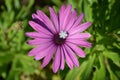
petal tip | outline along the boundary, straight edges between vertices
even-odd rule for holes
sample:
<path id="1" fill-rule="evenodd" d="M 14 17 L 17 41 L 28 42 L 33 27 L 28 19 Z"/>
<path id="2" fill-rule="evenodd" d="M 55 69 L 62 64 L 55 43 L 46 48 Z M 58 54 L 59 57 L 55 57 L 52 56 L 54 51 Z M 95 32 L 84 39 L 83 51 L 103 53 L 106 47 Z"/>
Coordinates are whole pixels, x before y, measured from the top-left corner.
<path id="1" fill-rule="evenodd" d="M 32 32 L 27 32 L 26 31 L 25 36 L 30 37 L 30 33 Z"/>
<path id="2" fill-rule="evenodd" d="M 33 24 L 33 21 L 30 21 L 28 22 L 30 26 L 31 25 Z"/>
<path id="3" fill-rule="evenodd" d="M 89 47 L 87 48 L 91 48 L 92 47 L 92 43 L 89 43 Z"/>
<path id="4" fill-rule="evenodd" d="M 87 55 L 82 55 L 81 58 L 85 58 L 86 56 Z"/>
<path id="5" fill-rule="evenodd" d="M 48 9 L 51 10 L 52 8 L 53 7 L 49 6 Z"/>
<path id="6" fill-rule="evenodd" d="M 59 68 L 62 70 L 64 70 L 64 68 Z"/>
<path id="7" fill-rule="evenodd" d="M 47 65 L 44 64 L 42 64 L 41 67 L 43 68 Z"/>
<path id="8" fill-rule="evenodd" d="M 91 34 L 88 34 L 89 38 L 91 37 Z"/>
<path id="9" fill-rule="evenodd" d="M 38 10 L 35 12 L 38 13 L 42 11 Z"/>
<path id="10" fill-rule="evenodd" d="M 35 19 L 36 18 L 36 14 L 34 14 L 36 13 L 32 14 L 32 18 Z"/>
<path id="11" fill-rule="evenodd" d="M 35 56 L 33 54 L 29 53 L 28 52 L 28 56 Z M 36 60 L 35 57 L 34 60 Z"/>
<path id="12" fill-rule="evenodd" d="M 79 67 L 79 63 L 75 65 L 75 67 Z"/>
<path id="13" fill-rule="evenodd" d="M 92 24 L 92 22 L 88 22 L 89 26 L 93 25 Z"/>
<path id="14" fill-rule="evenodd" d="M 84 17 L 84 13 L 82 12 L 80 15 Z"/>
<path id="15" fill-rule="evenodd" d="M 41 60 L 35 56 L 36 57 L 33 59 L 37 60 Z"/>
<path id="16" fill-rule="evenodd" d="M 53 69 L 53 72 L 56 73 L 57 73 L 58 70 L 57 69 Z"/>

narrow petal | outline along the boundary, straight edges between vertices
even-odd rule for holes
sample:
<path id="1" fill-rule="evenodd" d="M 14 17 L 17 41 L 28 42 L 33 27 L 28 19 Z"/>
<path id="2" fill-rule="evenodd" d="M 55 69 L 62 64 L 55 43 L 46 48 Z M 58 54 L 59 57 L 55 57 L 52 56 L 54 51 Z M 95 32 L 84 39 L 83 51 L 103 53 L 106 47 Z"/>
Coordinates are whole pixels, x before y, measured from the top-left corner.
<path id="1" fill-rule="evenodd" d="M 76 67 L 79 67 L 79 63 L 74 53 L 69 47 L 65 45 L 66 50 L 73 63 L 74 63 Z"/>
<path id="2" fill-rule="evenodd" d="M 91 22 L 87 22 L 82 24 L 78 27 L 74 28 L 69 31 L 72 35 L 73 34 L 85 31 L 89 26 L 90 28 Z"/>
<path id="3" fill-rule="evenodd" d="M 43 19 L 39 16 L 36 14 L 32 14 L 32 17 L 34 20 L 37 19 L 43 22 Z"/>
<path id="4" fill-rule="evenodd" d="M 53 41 L 51 40 L 53 39 L 46 39 L 40 38 L 42 39 L 38 38 L 35 38 L 35 39 L 27 41 L 28 44 L 31 45 L 37 45 L 46 44 Z"/>
<path id="5" fill-rule="evenodd" d="M 40 50 L 39 51 L 35 56 L 35 60 L 39 60 L 46 56 L 47 55 L 48 55 L 52 48 L 53 46 L 54 48 L 54 44 L 52 44 L 50 45 L 45 47 Z"/>
<path id="6" fill-rule="evenodd" d="M 40 45 L 30 51 L 28 55 L 30 56 L 34 56 L 40 52 L 40 51 L 45 49 L 49 47 L 47 46 L 49 46 L 53 43 L 47 43 L 49 44 Z"/>
<path id="7" fill-rule="evenodd" d="M 42 10 L 37 10 L 37 14 L 47 26 L 51 31 L 55 33 L 55 31 L 56 33 L 55 28 L 50 20 L 46 15 L 46 14 L 41 11 Z"/>
<path id="8" fill-rule="evenodd" d="M 59 29 L 58 17 L 54 9 L 50 7 L 49 6 L 50 16 L 50 17 L 55 27 L 57 32 L 61 31 Z"/>
<path id="9" fill-rule="evenodd" d="M 80 33 L 72 34 L 72 36 L 70 32 L 69 34 L 69 37 L 67 38 L 74 39 L 87 39 L 91 37 L 92 36 L 88 33 Z"/>
<path id="10" fill-rule="evenodd" d="M 53 65 L 53 71 L 55 74 L 58 70 L 60 66 L 60 57 L 61 59 L 60 54 L 60 47 L 58 47 L 56 53 L 55 52 L 55 57 L 53 63 L 52 67 Z"/>
<path id="11" fill-rule="evenodd" d="M 76 45 L 84 47 L 89 47 L 87 48 L 91 47 L 91 43 L 88 42 L 82 39 L 68 39 L 65 41 L 70 42 L 76 44 Z"/>
<path id="12" fill-rule="evenodd" d="M 61 62 L 60 69 L 63 70 L 64 68 L 65 58 L 63 49 L 61 47 Z"/>
<path id="13" fill-rule="evenodd" d="M 48 53 L 43 60 L 42 67 L 44 67 L 49 63 L 52 58 L 53 55 L 56 50 L 56 46 L 53 46 L 49 52 Z"/>
<path id="14" fill-rule="evenodd" d="M 61 48 L 63 49 L 66 61 L 66 62 L 70 69 L 73 69 L 73 66 L 74 64 L 68 54 L 64 46 Z"/>
<path id="15" fill-rule="evenodd" d="M 71 14 L 72 9 L 72 5 L 69 5 L 66 9 L 64 13 L 64 19 L 62 20 L 63 22 L 64 23 L 60 25 L 62 26 L 60 26 L 62 30 L 64 30 L 66 26 L 66 24 L 68 24 L 70 14 Z"/>
<path id="16" fill-rule="evenodd" d="M 34 48 L 27 54 L 30 56 L 35 56 L 41 47 L 39 46 L 38 46 Z"/>
<path id="17" fill-rule="evenodd" d="M 65 30 L 68 31 L 73 25 L 76 19 L 77 13 L 76 9 L 71 13 L 68 24 L 66 26 Z"/>
<path id="18" fill-rule="evenodd" d="M 33 13 L 32 15 L 33 20 L 34 19 L 39 19 L 41 22 L 42 20 L 37 14 Z"/>
<path id="19" fill-rule="evenodd" d="M 60 24 L 59 22 L 60 29 L 63 23 L 64 15 L 65 9 L 66 11 L 66 6 L 64 5 L 62 5 L 59 11 L 59 15 L 58 18 L 59 16 L 59 20 Z"/>
<path id="20" fill-rule="evenodd" d="M 81 24 L 82 20 L 84 16 L 83 12 L 82 14 L 81 12 L 80 17 L 79 15 L 73 26 L 74 27 L 76 27 Z"/>
<path id="21" fill-rule="evenodd" d="M 61 13 L 64 12 L 66 8 L 66 5 L 63 4 L 60 9 L 59 12 L 59 14 L 63 14 Z"/>
<path id="22" fill-rule="evenodd" d="M 35 22 L 47 30 L 53 34 L 54 33 L 46 23 L 44 19 L 40 17 L 43 15 L 40 16 L 36 14 L 32 14 L 32 15 L 34 22 Z"/>
<path id="23" fill-rule="evenodd" d="M 66 43 L 78 56 L 84 58 L 85 56 L 85 54 L 83 50 L 74 44 L 70 43 Z"/>
<path id="24" fill-rule="evenodd" d="M 40 29 L 39 25 L 32 21 L 29 21 L 29 25 L 35 30 L 39 32 L 40 30 Z"/>
<path id="25" fill-rule="evenodd" d="M 38 32 L 41 32 L 46 33 L 50 35 L 52 35 L 49 30 L 44 27 L 45 26 L 41 24 L 41 26 L 39 22 L 39 24 L 33 21 L 29 21 L 29 26 L 30 24 L 32 28 Z"/>
<path id="26" fill-rule="evenodd" d="M 25 35 L 32 38 L 50 38 L 48 39 L 52 38 L 52 36 L 48 34 L 45 34 L 41 32 L 26 32 Z"/>

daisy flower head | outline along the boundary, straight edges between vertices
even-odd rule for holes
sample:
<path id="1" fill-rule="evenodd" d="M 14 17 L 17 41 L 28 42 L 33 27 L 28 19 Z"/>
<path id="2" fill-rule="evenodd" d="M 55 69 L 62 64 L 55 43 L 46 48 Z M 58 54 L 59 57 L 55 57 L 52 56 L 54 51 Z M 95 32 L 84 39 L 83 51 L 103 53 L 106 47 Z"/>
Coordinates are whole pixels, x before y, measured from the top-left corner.
<path id="1" fill-rule="evenodd" d="M 76 56 L 76 55 L 83 58 L 85 57 L 85 52 L 79 47 L 91 47 L 91 43 L 90 43 L 86 40 L 92 36 L 88 33 L 84 32 L 91 24 L 91 22 L 88 22 L 82 23 L 82 20 L 84 16 L 84 14 L 82 13 L 78 16 L 76 10 L 72 10 L 72 5 L 67 5 L 69 6 L 63 5 L 62 5 L 58 13 L 58 15 L 52 7 L 49 7 L 50 14 L 50 18 L 46 16 L 46 14 L 40 10 L 37 10 L 35 14 L 32 14 L 32 16 L 33 20 L 29 21 L 29 25 L 36 31 L 32 32 L 26 32 L 26 36 L 33 38 L 33 39 L 28 41 L 27 43 L 30 45 L 32 45 L 37 46 L 31 50 L 28 55 L 30 56 L 34 56 L 35 60 L 39 60 L 43 59 L 42 66 L 43 67 L 45 67 L 53 58 L 52 68 L 54 73 L 56 73 L 59 69 L 63 70 L 65 66 L 65 61 L 66 63 L 70 69 L 73 69 L 73 67 L 79 67 L 79 62 Z"/>

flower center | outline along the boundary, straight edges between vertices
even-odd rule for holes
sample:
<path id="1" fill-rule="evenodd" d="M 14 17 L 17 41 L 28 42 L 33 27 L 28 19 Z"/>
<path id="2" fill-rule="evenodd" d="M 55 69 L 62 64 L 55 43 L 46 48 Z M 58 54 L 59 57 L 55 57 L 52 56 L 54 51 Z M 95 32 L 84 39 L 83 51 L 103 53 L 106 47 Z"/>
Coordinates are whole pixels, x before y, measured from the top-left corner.
<path id="1" fill-rule="evenodd" d="M 53 40 L 56 45 L 60 45 L 64 44 L 65 41 L 67 36 L 68 36 L 68 33 L 66 31 L 62 31 L 59 33 L 54 35 L 54 36 Z"/>
<path id="2" fill-rule="evenodd" d="M 68 35 L 66 31 L 62 31 L 59 33 L 59 37 L 65 39 Z"/>

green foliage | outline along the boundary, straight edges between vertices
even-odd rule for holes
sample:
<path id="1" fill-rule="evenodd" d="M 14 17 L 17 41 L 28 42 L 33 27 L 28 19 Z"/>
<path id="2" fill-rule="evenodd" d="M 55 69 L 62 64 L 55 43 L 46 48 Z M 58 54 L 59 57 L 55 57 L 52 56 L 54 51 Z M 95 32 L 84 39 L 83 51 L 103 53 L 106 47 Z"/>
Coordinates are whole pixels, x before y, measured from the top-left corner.
<path id="1" fill-rule="evenodd" d="M 0 56 L 0 80 L 120 80 L 120 23 L 119 25 L 120 19 L 120 0 L 40 0 L 40 2 L 36 0 L 1 0 L 0 3 Z M 73 8 L 76 8 L 79 14 L 82 12 L 85 14 L 85 18 L 84 18 L 83 22 L 90 21 L 92 22 L 92 26 L 86 31 L 90 33 L 91 33 L 92 37 L 88 40 L 93 44 L 91 48 L 87 48 L 83 50 L 85 51 L 87 56 L 83 59 L 79 58 L 80 66 L 79 68 L 75 68 L 71 71 L 66 65 L 64 70 L 60 71 L 56 74 L 54 74 L 51 70 L 51 62 L 46 68 L 42 69 L 40 66 L 42 62 L 36 61 L 31 57 L 27 56 L 27 54 L 31 48 L 30 46 L 26 44 L 26 40 L 29 39 L 24 36 L 26 31 L 31 31 L 31 29 L 28 24 L 28 20 L 30 20 L 32 12 L 33 13 L 36 9 L 41 9 L 47 13 L 48 11 L 46 7 L 50 5 L 54 7 L 57 12 L 62 4 L 72 4 Z"/>
<path id="2" fill-rule="evenodd" d="M 92 67 L 96 56 L 94 53 L 94 55 L 89 57 L 89 59 L 88 59 L 82 63 L 80 67 L 78 68 L 76 68 L 70 71 L 67 75 L 66 79 L 64 80 L 87 80 L 91 77 L 89 76 L 92 71 Z"/>
<path id="3" fill-rule="evenodd" d="M 106 73 L 105 66 L 103 56 L 100 55 L 99 58 L 99 62 L 100 66 L 99 70 L 98 67 L 96 67 L 96 71 L 94 73 L 93 80 L 105 80 L 106 78 L 105 79 Z"/>
<path id="4" fill-rule="evenodd" d="M 89 56 L 96 54 L 97 57 L 94 60 L 94 64 L 93 62 L 92 67 L 94 67 L 95 71 L 93 72 L 87 72 L 89 71 L 88 69 L 92 69 L 89 63 L 89 65 L 84 65 L 83 69 L 87 66 L 87 68 L 84 72 L 84 75 L 80 76 L 80 75 L 77 75 L 82 72 L 80 70 L 79 72 L 75 71 L 78 73 L 74 78 L 75 80 L 118 80 L 120 79 L 119 75 L 120 69 L 120 36 L 118 33 L 120 30 L 120 26 L 118 25 L 120 20 L 119 10 L 117 9 L 120 9 L 120 1 L 116 0 L 92 0 L 94 1 L 86 0 L 79 0 L 78 3 L 80 3 L 80 6 L 78 7 L 79 4 L 75 3 L 78 1 L 76 0 L 68 0 L 69 2 L 70 3 L 74 5 L 75 8 L 76 6 L 78 11 L 79 9 L 79 12 L 84 12 L 85 14 L 85 21 L 91 21 L 93 24 L 91 28 L 88 31 L 92 33 L 92 37 L 91 40 L 93 44 L 93 46 L 91 50 L 84 49 L 86 50 L 84 51 L 88 51 L 86 52 L 90 54 L 86 54 Z M 75 74 L 74 71 L 74 70 L 69 72 L 66 78 L 66 80 L 72 80 L 71 76 Z M 77 76 L 81 77 L 76 79 Z M 82 64 L 84 64 L 83 62 L 80 67 L 82 67 Z M 87 61 L 86 59 L 84 62 Z M 91 73 L 92 74 L 89 74 L 87 73 Z M 92 61 L 92 60 L 93 59 L 89 60 Z M 85 74 L 86 71 L 87 74 L 86 74 Z M 89 79 L 88 77 L 89 75 Z M 116 16 L 118 17 L 115 17 Z"/>

